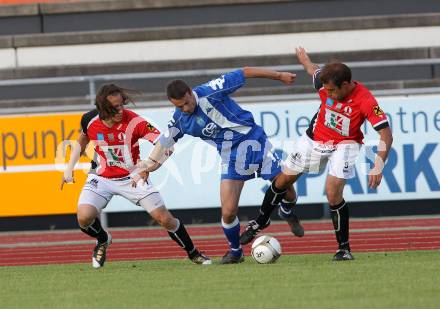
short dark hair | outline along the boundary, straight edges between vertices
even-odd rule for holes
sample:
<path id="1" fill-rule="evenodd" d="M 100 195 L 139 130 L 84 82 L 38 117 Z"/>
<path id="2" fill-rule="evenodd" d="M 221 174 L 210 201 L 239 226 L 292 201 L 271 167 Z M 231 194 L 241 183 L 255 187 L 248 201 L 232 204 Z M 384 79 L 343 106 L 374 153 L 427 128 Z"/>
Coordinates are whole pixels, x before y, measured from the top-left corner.
<path id="1" fill-rule="evenodd" d="M 123 101 L 124 106 L 130 102 L 135 103 L 131 97 L 127 92 L 134 91 L 129 89 L 123 88 L 115 84 L 111 83 L 112 84 L 105 84 L 100 87 L 96 95 L 95 102 L 96 107 L 98 111 L 99 117 L 100 119 L 105 120 L 110 118 L 119 112 L 111 104 L 106 98 L 110 95 L 121 94 Z"/>
<path id="2" fill-rule="evenodd" d="M 172 81 L 168 83 L 167 88 L 167 95 L 168 99 L 180 99 L 184 97 L 186 93 L 190 92 L 191 88 L 187 85 L 185 81 L 177 79 Z"/>
<path id="3" fill-rule="evenodd" d="M 329 63 L 324 66 L 321 71 L 320 75 L 320 79 L 321 83 L 326 84 L 331 82 L 339 88 L 340 88 L 343 82 L 351 82 L 352 75 L 350 68 L 346 65 L 340 62 L 332 62 L 334 63 Z"/>

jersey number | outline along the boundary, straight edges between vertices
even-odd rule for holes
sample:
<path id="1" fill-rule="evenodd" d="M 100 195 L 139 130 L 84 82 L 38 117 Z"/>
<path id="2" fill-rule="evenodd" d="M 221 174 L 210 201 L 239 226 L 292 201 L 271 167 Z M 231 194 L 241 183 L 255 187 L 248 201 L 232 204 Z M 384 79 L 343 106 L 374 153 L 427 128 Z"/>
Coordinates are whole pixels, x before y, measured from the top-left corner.
<path id="1" fill-rule="evenodd" d="M 209 82 L 209 86 L 214 90 L 221 89 L 223 89 L 223 84 L 225 83 L 225 79 L 222 75 L 222 77 L 216 79 Z"/>

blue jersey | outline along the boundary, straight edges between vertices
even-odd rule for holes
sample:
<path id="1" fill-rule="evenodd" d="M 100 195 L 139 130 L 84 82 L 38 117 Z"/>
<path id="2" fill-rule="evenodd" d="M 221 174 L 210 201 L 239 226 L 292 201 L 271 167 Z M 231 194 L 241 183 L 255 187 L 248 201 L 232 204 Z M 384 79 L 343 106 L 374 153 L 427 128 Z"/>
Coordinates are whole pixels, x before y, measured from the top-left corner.
<path id="1" fill-rule="evenodd" d="M 243 165 L 246 169 L 254 163 L 261 165 L 268 153 L 267 146 L 271 147 L 263 129 L 255 123 L 252 113 L 241 108 L 229 95 L 245 84 L 245 78 L 243 70 L 237 70 L 223 75 L 207 83 L 195 87 L 193 91 L 197 104 L 193 114 L 185 113 L 176 108 L 168 126 L 168 131 L 160 137 L 160 143 L 165 147 L 170 147 L 186 134 L 202 139 L 216 147 L 222 158 L 222 178 L 237 179 L 243 178 L 233 176 L 227 177 L 228 169 L 236 170 L 235 165 Z M 247 177 L 249 179 L 254 177 Z"/>
<path id="2" fill-rule="evenodd" d="M 217 150 L 220 151 L 223 141 L 227 140 L 231 141 L 235 145 L 244 139 L 257 126 L 252 115 L 249 111 L 243 110 L 229 95 L 245 84 L 245 79 L 242 69 L 225 74 L 218 78 L 207 83 L 194 88 L 193 92 L 196 98 L 197 105 L 193 113 L 189 114 L 184 113 L 176 108 L 172 118 L 168 126 L 169 132 L 172 138 L 160 143 L 165 142 L 164 146 L 170 146 L 186 134 L 200 138 L 204 140 L 213 142 L 217 146 Z"/>

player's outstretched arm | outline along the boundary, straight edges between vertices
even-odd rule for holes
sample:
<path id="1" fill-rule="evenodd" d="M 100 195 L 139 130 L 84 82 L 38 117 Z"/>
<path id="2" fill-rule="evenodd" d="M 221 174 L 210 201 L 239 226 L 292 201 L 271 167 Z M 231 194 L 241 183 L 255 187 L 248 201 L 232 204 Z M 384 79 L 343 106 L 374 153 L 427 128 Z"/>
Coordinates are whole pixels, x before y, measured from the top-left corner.
<path id="1" fill-rule="evenodd" d="M 319 69 L 319 65 L 316 64 L 312 62 L 306 51 L 303 47 L 298 47 L 294 50 L 296 51 L 296 56 L 297 58 L 299 63 L 302 64 L 305 70 L 309 75 L 313 76 L 316 70 Z"/>
<path id="2" fill-rule="evenodd" d="M 380 138 L 379 144 L 377 148 L 378 150 L 373 169 L 371 170 L 368 178 L 369 180 L 369 187 L 373 189 L 377 188 L 381 182 L 382 178 L 382 173 L 386 159 L 390 150 L 393 140 L 392 132 L 389 126 L 378 131 Z"/>
<path id="3" fill-rule="evenodd" d="M 156 143 L 149 155 L 147 159 L 139 161 L 136 165 L 135 168 L 131 174 L 132 180 L 132 186 L 135 187 L 139 180 L 145 181 L 149 178 L 149 173 L 154 171 L 160 168 L 165 161 L 170 157 L 173 152 L 173 148 L 167 148 L 162 146 L 159 139 Z"/>
<path id="4" fill-rule="evenodd" d="M 90 141 L 90 140 L 87 135 L 81 133 L 77 140 L 77 142 L 72 146 L 69 162 L 66 169 L 63 174 L 60 189 L 62 190 L 65 183 L 74 183 L 73 172 L 74 168 L 76 164 L 79 160 L 82 153 L 84 153 L 87 146 Z"/>
<path id="5" fill-rule="evenodd" d="M 288 85 L 293 83 L 295 81 L 296 75 L 296 74 L 288 72 L 281 72 L 262 68 L 252 67 L 245 67 L 243 68 L 244 76 L 247 78 L 265 78 L 269 79 L 278 80 Z"/>

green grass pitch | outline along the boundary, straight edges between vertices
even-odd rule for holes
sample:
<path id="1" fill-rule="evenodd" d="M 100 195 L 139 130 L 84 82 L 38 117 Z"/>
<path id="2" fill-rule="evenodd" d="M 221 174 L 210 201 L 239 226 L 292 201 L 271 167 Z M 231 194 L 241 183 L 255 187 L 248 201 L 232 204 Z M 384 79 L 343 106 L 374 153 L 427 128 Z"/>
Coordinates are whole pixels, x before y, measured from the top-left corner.
<path id="1" fill-rule="evenodd" d="M 162 308 L 232 308 L 296 308 L 349 308 L 353 309 L 394 308 L 440 308 L 440 251 L 411 251 L 394 253 L 356 253 L 356 261 L 342 262 L 332 262 L 330 254 L 308 255 L 283 255 L 277 263 L 269 265 L 258 265 L 249 257 L 241 265 L 218 265 L 218 259 L 210 266 L 193 265 L 187 260 L 174 260 L 115 262 L 109 261 L 103 269 L 95 270 L 88 264 L 11 267 L 0 267 L 0 308 Z"/>

